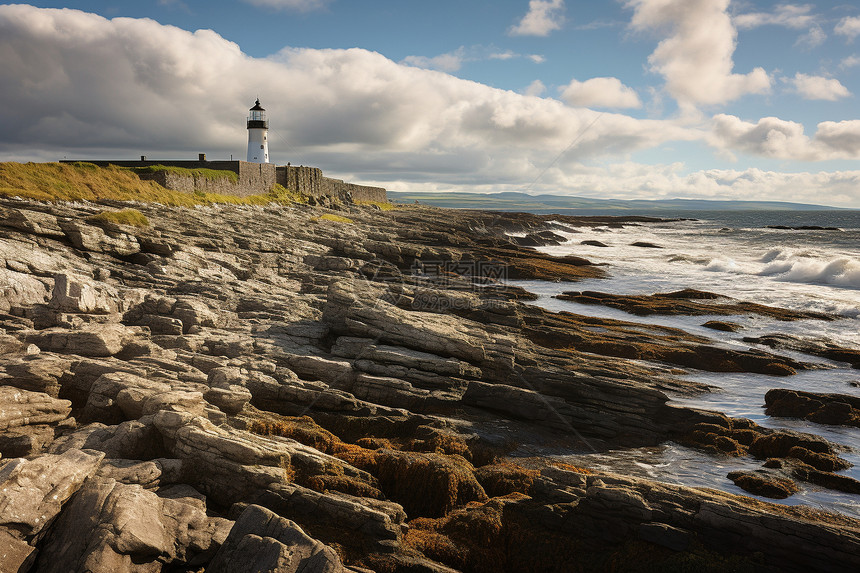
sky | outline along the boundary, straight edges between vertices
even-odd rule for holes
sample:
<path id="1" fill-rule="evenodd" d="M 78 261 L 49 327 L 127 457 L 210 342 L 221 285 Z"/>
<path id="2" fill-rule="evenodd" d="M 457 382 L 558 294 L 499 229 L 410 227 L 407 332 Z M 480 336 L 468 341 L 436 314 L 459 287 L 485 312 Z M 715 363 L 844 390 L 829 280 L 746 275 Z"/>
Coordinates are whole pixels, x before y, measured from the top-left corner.
<path id="1" fill-rule="evenodd" d="M 271 162 L 319 166 L 328 176 L 410 192 L 522 192 L 623 199 L 679 198 L 794 201 L 860 209 L 860 3 L 846 1 L 776 2 L 757 0 L 436 0 L 432 3 L 414 0 L 93 0 L 0 5 L 0 161 L 49 161 L 94 158 L 194 159 L 202 152 L 210 159 L 245 159 L 248 111 L 258 96 L 268 114 Z"/>

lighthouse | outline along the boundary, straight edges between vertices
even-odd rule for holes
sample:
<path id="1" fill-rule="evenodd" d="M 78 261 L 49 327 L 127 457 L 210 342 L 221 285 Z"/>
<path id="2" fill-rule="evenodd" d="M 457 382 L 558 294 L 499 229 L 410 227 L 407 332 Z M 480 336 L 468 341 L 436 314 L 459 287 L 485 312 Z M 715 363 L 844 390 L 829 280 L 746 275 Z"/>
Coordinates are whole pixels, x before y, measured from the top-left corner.
<path id="1" fill-rule="evenodd" d="M 247 121 L 248 137 L 248 142 L 247 161 L 255 163 L 269 163 L 268 140 L 267 142 L 268 123 L 265 110 L 261 105 L 258 97 L 253 108 L 250 109 L 250 114 Z"/>

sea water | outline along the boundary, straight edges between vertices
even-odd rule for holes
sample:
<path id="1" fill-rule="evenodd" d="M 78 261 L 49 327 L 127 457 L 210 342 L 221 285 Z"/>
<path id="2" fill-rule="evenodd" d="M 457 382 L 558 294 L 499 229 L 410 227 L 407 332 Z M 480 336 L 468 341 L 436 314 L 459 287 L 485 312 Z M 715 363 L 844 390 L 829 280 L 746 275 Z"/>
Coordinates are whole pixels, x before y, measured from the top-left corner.
<path id="1" fill-rule="evenodd" d="M 578 227 L 575 232 L 560 232 L 568 241 L 563 245 L 540 248 L 552 255 L 578 255 L 604 265 L 610 279 L 589 279 L 574 283 L 530 281 L 511 281 L 539 295 L 534 304 L 553 310 L 676 327 L 712 339 L 715 344 L 744 349 L 755 347 L 741 338 L 777 333 L 833 343 L 850 348 L 860 348 L 860 211 L 726 211 L 657 214 L 683 220 L 618 226 Z M 757 347 L 808 362 L 817 362 L 823 367 L 789 377 L 693 371 L 685 378 L 712 386 L 715 390 L 695 396 L 669 396 L 677 404 L 720 411 L 730 416 L 750 418 L 763 426 L 815 433 L 849 449 L 840 454 L 855 466 L 841 473 L 860 479 L 860 428 L 827 426 L 794 419 L 768 417 L 764 413 L 764 395 L 771 387 L 859 395 L 860 371 L 845 364 L 795 353 Z M 673 483 L 709 487 L 749 496 L 725 477 L 730 471 L 759 469 L 762 462 L 751 458 L 716 458 L 670 442 L 656 447 L 586 454 L 577 452 L 559 456 L 562 460 Z M 635 316 L 607 307 L 579 304 L 551 298 L 561 292 L 590 290 L 621 294 L 652 294 L 685 288 L 705 290 L 741 300 L 792 309 L 830 313 L 839 317 L 836 321 L 806 320 L 786 322 L 753 315 L 729 316 Z M 800 482 L 801 492 L 778 503 L 807 504 L 860 517 L 860 496 L 844 494 Z M 737 333 L 720 332 L 701 326 L 711 319 L 732 321 L 743 328 Z M 832 230 L 802 230 L 776 229 L 771 226 L 836 228 Z M 582 241 L 600 241 L 605 247 L 583 245 Z M 649 243 L 660 248 L 634 247 L 632 243 Z"/>

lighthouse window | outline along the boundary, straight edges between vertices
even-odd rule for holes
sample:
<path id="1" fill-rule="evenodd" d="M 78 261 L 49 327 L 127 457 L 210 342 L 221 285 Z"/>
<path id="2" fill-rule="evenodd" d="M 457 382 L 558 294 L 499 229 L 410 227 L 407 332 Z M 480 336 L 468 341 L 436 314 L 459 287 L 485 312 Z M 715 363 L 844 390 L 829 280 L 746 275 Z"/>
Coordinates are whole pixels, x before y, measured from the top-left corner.
<path id="1" fill-rule="evenodd" d="M 264 149 L 264 145 L 260 145 L 260 148 L 263 149 Z"/>

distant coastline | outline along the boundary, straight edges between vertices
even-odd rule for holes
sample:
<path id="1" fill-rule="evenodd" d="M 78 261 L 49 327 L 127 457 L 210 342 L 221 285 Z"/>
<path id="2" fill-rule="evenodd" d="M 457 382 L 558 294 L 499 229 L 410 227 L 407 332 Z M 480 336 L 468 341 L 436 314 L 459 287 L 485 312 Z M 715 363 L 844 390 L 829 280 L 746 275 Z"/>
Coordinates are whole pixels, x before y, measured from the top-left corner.
<path id="1" fill-rule="evenodd" d="M 417 201 L 422 204 L 450 208 L 467 208 L 489 210 L 526 212 L 540 214 L 556 213 L 567 214 L 594 214 L 609 211 L 623 211 L 629 214 L 640 214 L 673 211 L 727 211 L 750 210 L 792 211 L 853 210 L 835 207 L 811 204 L 771 201 L 737 201 L 688 199 L 642 200 L 600 199 L 554 195 L 533 195 L 517 192 L 508 192 L 484 194 L 459 192 L 421 193 L 396 192 L 388 191 L 389 200 L 402 203 L 413 203 Z"/>

